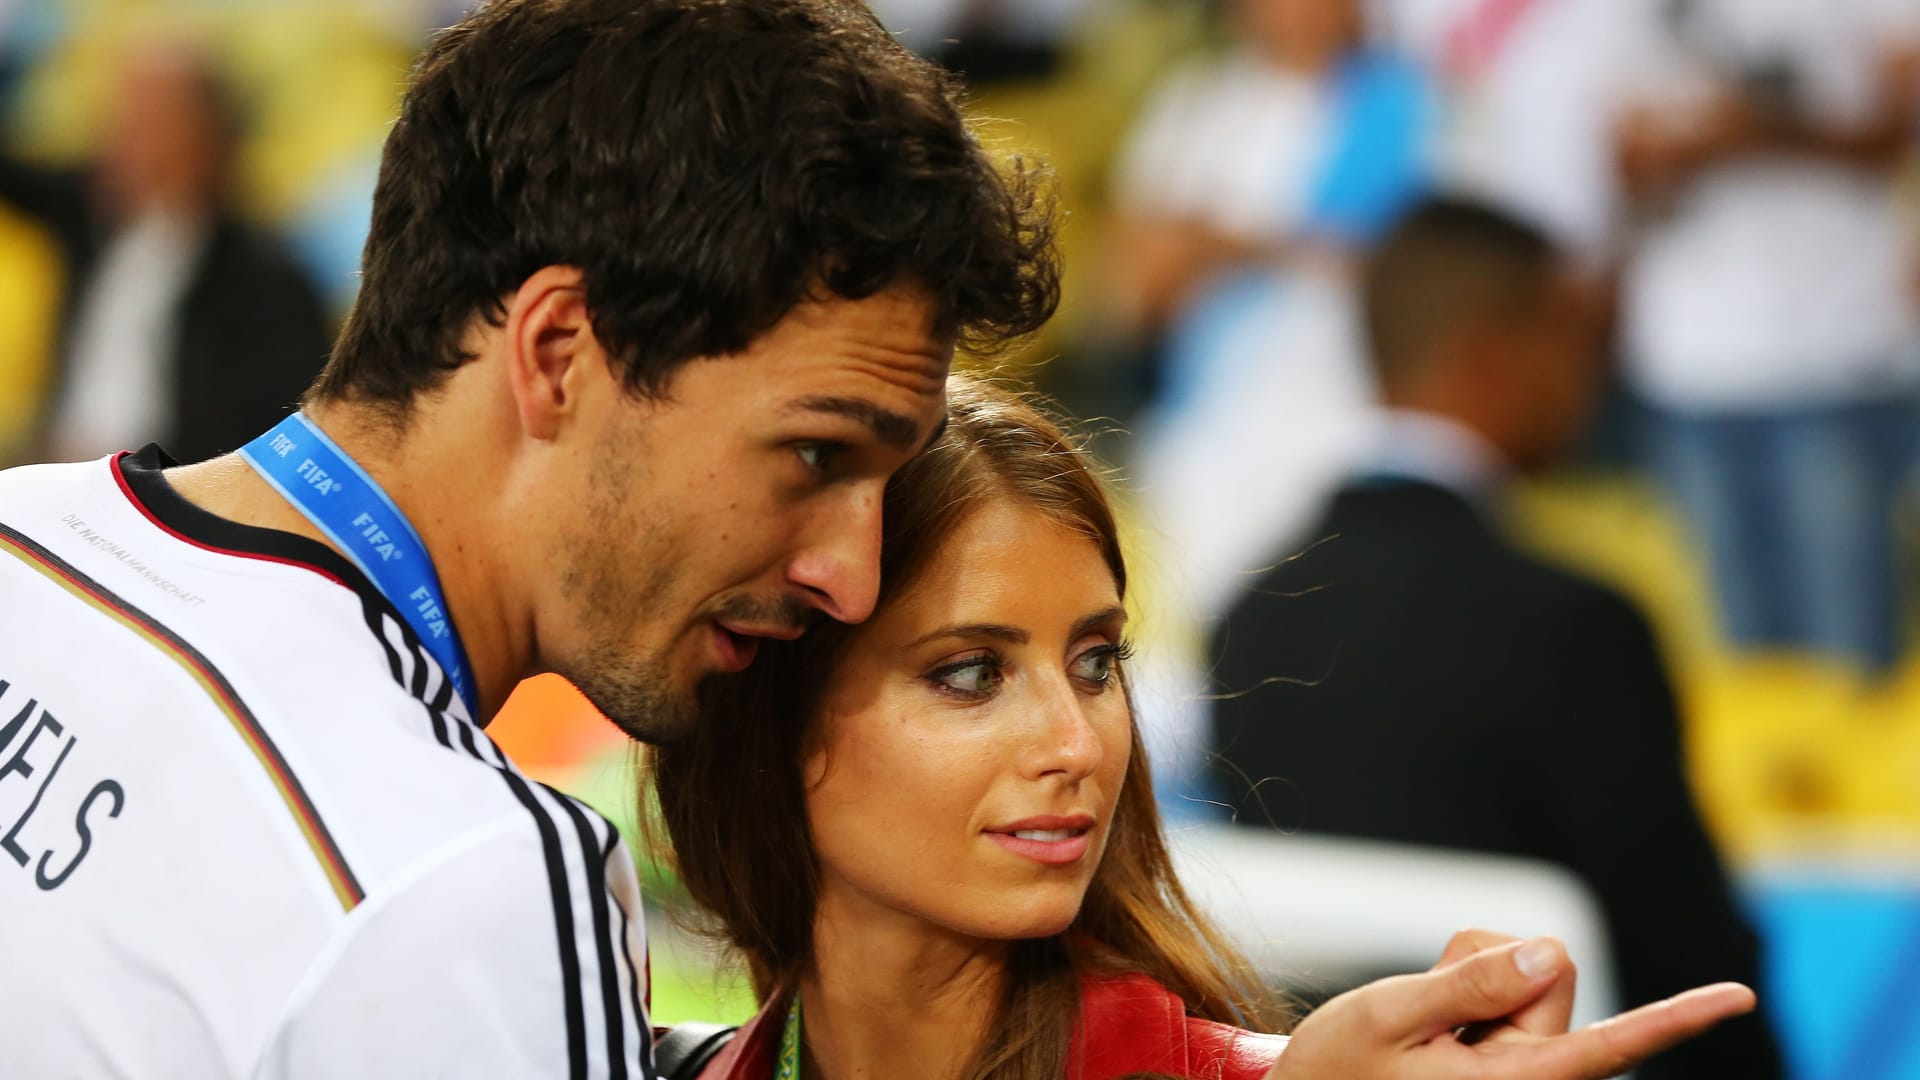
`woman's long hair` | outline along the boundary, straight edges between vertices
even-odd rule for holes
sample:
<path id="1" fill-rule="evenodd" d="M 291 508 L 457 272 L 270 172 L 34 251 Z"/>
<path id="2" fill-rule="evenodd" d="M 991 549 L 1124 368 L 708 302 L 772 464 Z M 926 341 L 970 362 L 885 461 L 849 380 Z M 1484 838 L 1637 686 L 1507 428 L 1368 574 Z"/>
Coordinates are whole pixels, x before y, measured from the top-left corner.
<path id="1" fill-rule="evenodd" d="M 714 916 L 713 934 L 743 954 L 761 1003 L 785 998 L 812 959 L 817 877 L 800 764 L 817 729 L 821 695 L 854 629 L 829 621 L 794 643 L 763 642 L 757 662 L 741 676 L 712 681 L 703 692 L 701 718 L 684 741 L 648 751 L 646 759 L 671 851 L 664 851 L 693 899 Z M 1149 765 L 1136 723 L 1131 726 L 1131 754 L 1104 855 L 1073 925 L 1062 935 L 1013 944 L 1005 994 L 967 1076 L 1060 1080 L 1078 1007 L 1080 977 L 1089 971 L 1144 972 L 1182 998 L 1192 1016 L 1273 1031 L 1278 1021 L 1257 972 L 1196 909 L 1174 875 L 1154 801 Z M 885 604 L 925 572 L 930 555 L 966 516 L 991 502 L 1017 501 L 1094 541 L 1124 597 L 1126 572 L 1112 511 L 1086 451 L 1025 398 L 987 382 L 956 375 L 948 384 L 949 422 L 942 440 L 895 475 L 885 494 L 880 604 Z"/>

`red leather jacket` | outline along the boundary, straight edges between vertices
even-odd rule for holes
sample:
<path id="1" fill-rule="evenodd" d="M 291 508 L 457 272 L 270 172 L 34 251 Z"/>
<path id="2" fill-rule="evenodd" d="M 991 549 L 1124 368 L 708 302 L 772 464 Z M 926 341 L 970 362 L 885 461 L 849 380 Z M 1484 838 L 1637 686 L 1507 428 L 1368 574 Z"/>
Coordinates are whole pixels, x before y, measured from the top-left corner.
<path id="1" fill-rule="evenodd" d="M 1187 1016 L 1181 999 L 1143 974 L 1120 976 L 1091 976 L 1083 982 L 1081 1014 L 1070 1049 L 1066 1080 L 1113 1080 L 1139 1072 L 1161 1073 L 1194 1080 L 1261 1080 L 1287 1044 L 1286 1037 L 1259 1034 Z M 702 1074 L 701 1080 L 772 1080 L 784 1018 L 764 1011 L 751 1020 Z"/>

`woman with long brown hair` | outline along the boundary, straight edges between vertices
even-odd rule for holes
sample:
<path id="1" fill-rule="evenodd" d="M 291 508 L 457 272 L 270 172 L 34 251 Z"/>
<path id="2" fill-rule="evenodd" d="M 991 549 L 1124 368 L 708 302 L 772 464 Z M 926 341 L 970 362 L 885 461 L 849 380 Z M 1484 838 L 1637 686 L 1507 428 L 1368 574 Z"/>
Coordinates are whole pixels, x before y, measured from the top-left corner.
<path id="1" fill-rule="evenodd" d="M 881 608 L 862 626 L 822 625 L 798 641 L 767 648 L 747 674 L 710 687 L 696 737 L 653 753 L 652 774 L 685 885 L 747 958 L 758 997 L 776 1007 L 738 1040 L 717 1074 L 769 1078 L 773 1071 L 745 1065 L 778 1040 L 793 1015 L 814 1058 L 849 1039 L 843 1011 L 886 965 L 901 965 L 920 982 L 920 1012 L 936 1017 L 943 996 L 966 1002 L 948 1019 L 954 1076 L 1068 1076 L 1082 998 L 1149 997 L 1128 1007 L 1179 1023 L 1189 1011 L 1237 1037 L 1241 1025 L 1272 1029 L 1264 984 L 1190 904 L 1172 873 L 1122 678 L 1125 570 L 1111 508 L 1087 462 L 1057 427 L 1015 395 L 956 378 L 950 385 L 948 434 L 900 475 L 885 505 Z M 1221 1051 L 1240 1049 L 1244 1075 L 1259 1076 L 1273 1063 L 1279 1040 L 1216 1038 Z M 1186 1061 L 1148 1061 L 1129 1067 L 1186 1070 Z M 922 1062 L 910 1075 L 937 1075 L 951 1067 Z M 841 1072 L 807 1061 L 808 1076 Z"/>
<path id="2" fill-rule="evenodd" d="M 1248 1080 L 1268 1074 L 1287 1040 L 1263 1034 L 1284 1023 L 1260 977 L 1190 902 L 1171 868 L 1124 679 L 1126 570 L 1111 509 L 1086 454 L 1038 409 L 1005 390 L 957 376 L 949 385 L 949 427 L 939 443 L 896 475 L 886 492 L 880 607 L 860 626 L 826 623 L 793 642 L 769 643 L 749 671 L 707 686 L 700 721 L 685 741 L 649 751 L 649 770 L 681 880 L 747 964 L 762 1011 L 701 1075 L 711 1079 L 926 1077 L 1104 1080 L 1137 1074 Z M 1533 951 L 1532 994 L 1513 1003 L 1508 1048 L 1565 1030 L 1573 986 L 1556 945 Z M 1434 1063 L 1400 1075 L 1485 1076 L 1484 1031 L 1454 1032 L 1450 1021 L 1397 1047 Z M 1340 1046 L 1361 1029 L 1329 1021 L 1287 1056 L 1307 1076 L 1349 1076 Z M 1705 1027 L 1729 999 L 1661 1013 L 1661 1045 Z M 1515 1076 L 1600 1076 L 1606 1072 L 1572 1063 L 1593 1046 L 1562 1035 L 1554 1066 Z M 1492 936 L 1461 937 L 1442 963 L 1499 946 L 1527 973 L 1525 949 Z M 1656 1025 L 1645 1019 L 1604 1039 L 1622 1052 Z M 1371 1009 L 1321 1010 L 1376 1019 L 1398 1000 L 1376 991 Z"/>

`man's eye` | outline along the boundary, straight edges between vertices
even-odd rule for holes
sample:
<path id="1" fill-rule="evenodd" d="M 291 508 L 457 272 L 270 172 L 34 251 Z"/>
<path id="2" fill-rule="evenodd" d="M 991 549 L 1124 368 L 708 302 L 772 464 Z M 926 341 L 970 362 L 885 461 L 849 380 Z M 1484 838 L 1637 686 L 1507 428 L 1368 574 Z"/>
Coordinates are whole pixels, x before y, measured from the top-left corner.
<path id="1" fill-rule="evenodd" d="M 806 467 L 815 472 L 825 472 L 841 448 L 834 444 L 823 442 L 807 442 L 794 445 L 795 453 Z"/>

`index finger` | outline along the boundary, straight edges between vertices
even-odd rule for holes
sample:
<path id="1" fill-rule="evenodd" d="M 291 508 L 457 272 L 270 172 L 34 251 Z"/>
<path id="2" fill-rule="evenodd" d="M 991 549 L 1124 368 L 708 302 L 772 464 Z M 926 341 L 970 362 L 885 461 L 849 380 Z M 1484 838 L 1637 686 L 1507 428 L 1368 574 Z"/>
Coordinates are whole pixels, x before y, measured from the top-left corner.
<path id="1" fill-rule="evenodd" d="M 1647 1058 L 1686 1039 L 1699 1035 L 1725 1019 L 1751 1011 L 1757 1002 L 1753 991 L 1740 983 L 1724 983 L 1698 988 L 1562 1035 L 1521 1048 L 1506 1046 L 1498 1048 L 1511 1066 L 1509 1076 L 1543 1080 L 1601 1080 L 1624 1073 Z"/>

